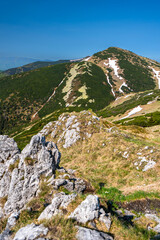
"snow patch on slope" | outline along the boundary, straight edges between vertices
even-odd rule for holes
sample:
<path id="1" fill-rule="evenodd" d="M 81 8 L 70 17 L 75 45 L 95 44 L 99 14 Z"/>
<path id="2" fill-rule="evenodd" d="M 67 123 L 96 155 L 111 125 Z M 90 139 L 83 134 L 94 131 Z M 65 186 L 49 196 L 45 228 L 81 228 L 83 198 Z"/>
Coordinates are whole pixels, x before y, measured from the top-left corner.
<path id="1" fill-rule="evenodd" d="M 127 87 L 130 91 L 131 90 L 125 82 L 123 82 L 119 89 L 119 92 L 124 93 L 122 89 L 123 86 Z"/>
<path id="2" fill-rule="evenodd" d="M 91 57 L 87 57 L 89 58 L 85 58 L 84 61 L 88 61 Z"/>
<path id="3" fill-rule="evenodd" d="M 116 63 L 118 60 L 113 60 L 110 58 L 108 58 L 108 61 L 110 62 L 106 63 L 104 61 L 104 65 L 107 66 L 111 67 L 114 71 L 115 76 L 121 80 L 123 80 L 123 78 L 119 75 L 118 70 L 120 69 Z M 128 89 L 132 91 L 128 86 L 124 80 L 123 82 L 119 89 L 119 92 L 124 93 L 122 89 L 123 86 L 127 87 Z M 112 88 L 112 94 L 113 92 L 113 86 Z M 107 80 L 108 82 L 108 79 Z"/>
<path id="4" fill-rule="evenodd" d="M 128 97 L 132 95 L 129 95 L 131 94 L 127 95 L 123 98 L 128 98 Z"/>
<path id="5" fill-rule="evenodd" d="M 114 96 L 115 96 L 115 92 L 114 92 L 112 84 L 110 82 L 109 77 L 106 73 L 108 83 L 111 87 L 111 91 Z"/>
<path id="6" fill-rule="evenodd" d="M 109 58 L 108 61 L 109 59 L 109 63 L 107 64 L 108 63 L 104 63 L 105 65 L 110 67 L 113 68 L 114 72 L 114 73 L 120 80 L 124 79 L 120 76 L 119 76 L 118 72 L 119 68 L 116 64 L 117 60 L 113 60 Z"/>
<path id="7" fill-rule="evenodd" d="M 128 115 L 120 119 L 121 120 L 129 117 L 134 114 L 135 114 L 143 109 L 139 106 L 138 106 L 136 107 L 129 112 Z"/>
<path id="8" fill-rule="evenodd" d="M 158 71 L 153 68 L 152 67 L 153 73 L 154 71 L 155 77 L 156 77 L 158 81 L 158 86 L 160 90 L 160 71 Z"/>

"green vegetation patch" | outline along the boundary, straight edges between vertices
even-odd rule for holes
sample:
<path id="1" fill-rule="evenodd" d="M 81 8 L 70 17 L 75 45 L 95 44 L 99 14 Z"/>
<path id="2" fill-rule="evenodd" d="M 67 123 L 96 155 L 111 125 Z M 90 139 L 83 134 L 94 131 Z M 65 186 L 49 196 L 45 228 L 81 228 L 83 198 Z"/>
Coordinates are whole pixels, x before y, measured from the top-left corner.
<path id="1" fill-rule="evenodd" d="M 46 67 L 36 70 L 25 73 L 20 74 L 6 77 L 0 79 L 0 134 L 5 134 L 8 130 L 20 125 L 24 124 L 30 121 L 32 114 L 38 110 L 47 100 L 50 97 L 54 90 L 62 80 L 64 78 L 66 71 L 70 68 L 70 64 L 59 64 L 52 66 Z"/>
<path id="2" fill-rule="evenodd" d="M 80 62 L 78 65 L 79 69 L 76 77 L 73 79 L 71 92 L 68 99 L 67 103 L 71 101 L 71 103 L 74 96 L 75 100 L 72 105 L 74 106 L 73 109 L 79 107 L 79 105 L 82 109 L 86 109 L 90 108 L 94 110 L 95 111 L 101 109 L 102 109 L 106 106 L 112 101 L 115 99 L 111 93 L 111 88 L 108 83 L 106 79 L 106 77 L 102 69 L 94 64 L 90 63 Z M 63 82 L 56 91 L 56 93 L 55 97 L 50 99 L 50 100 L 42 109 L 39 113 L 39 116 L 42 117 L 52 112 L 61 108 L 65 108 L 66 104 L 66 103 L 63 98 L 64 97 L 66 93 L 63 93 L 63 90 L 66 85 L 69 75 L 67 75 Z M 85 99 L 81 98 L 82 93 L 77 90 L 82 89 L 80 88 L 85 88 L 86 94 Z"/>
<path id="3" fill-rule="evenodd" d="M 130 99 L 124 102 L 123 103 L 111 108 L 110 106 L 109 106 L 102 110 L 98 111 L 97 115 L 101 116 L 106 117 L 116 116 L 120 114 L 124 114 L 127 110 L 132 109 L 138 106 L 139 105 L 144 105 L 151 101 L 155 100 L 155 98 L 158 98 L 157 101 L 160 97 L 160 90 L 156 90 L 152 91 L 148 91 L 141 93 L 137 94 Z"/>
<path id="4" fill-rule="evenodd" d="M 160 194 L 157 192 L 148 192 L 150 193 L 143 191 L 137 191 L 133 193 L 128 195 L 124 195 L 120 190 L 114 187 L 107 188 L 103 187 L 97 192 L 97 193 L 103 197 L 110 201 L 116 202 L 120 202 L 131 201 L 144 198 L 149 198 L 153 199 L 154 198 L 159 198 L 160 200 Z"/>
<path id="5" fill-rule="evenodd" d="M 160 124 L 160 112 L 158 111 L 151 113 L 143 115 L 144 116 L 138 116 L 136 117 L 123 119 L 115 122 L 116 123 L 124 125 L 135 125 L 143 127 L 148 127 L 158 125 Z"/>

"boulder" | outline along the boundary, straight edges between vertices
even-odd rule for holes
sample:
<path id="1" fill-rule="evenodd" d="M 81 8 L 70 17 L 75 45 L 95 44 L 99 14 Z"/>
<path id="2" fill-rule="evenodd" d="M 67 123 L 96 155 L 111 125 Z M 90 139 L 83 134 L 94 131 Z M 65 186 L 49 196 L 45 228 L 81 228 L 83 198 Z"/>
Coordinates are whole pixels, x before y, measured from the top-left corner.
<path id="1" fill-rule="evenodd" d="M 160 233 L 160 218 L 155 214 L 145 214 L 145 218 L 146 217 L 157 222 L 157 224 L 153 229 L 155 232 Z"/>
<path id="2" fill-rule="evenodd" d="M 6 228 L 10 229 L 14 226 L 15 226 L 16 223 L 19 217 L 20 213 L 19 211 L 16 211 L 12 213 L 8 219 L 7 223 Z"/>
<path id="3" fill-rule="evenodd" d="M 111 214 L 110 213 L 106 213 L 101 207 L 100 211 L 101 215 L 100 213 L 99 221 L 103 222 L 105 225 L 108 231 L 110 230 L 111 224 L 112 223 L 111 218 Z"/>
<path id="4" fill-rule="evenodd" d="M 72 174 L 72 176 L 68 174 L 63 174 L 65 175 L 60 175 L 58 179 L 53 179 L 55 180 L 50 181 L 50 185 L 51 183 L 54 187 L 54 189 L 58 190 L 60 186 L 61 187 L 62 186 L 70 192 L 74 192 L 81 193 L 86 189 L 86 185 L 85 181 L 79 178 L 75 178 Z"/>
<path id="5" fill-rule="evenodd" d="M 49 219 L 58 214 L 62 214 L 63 213 L 62 209 L 66 209 L 70 202 L 74 200 L 75 199 L 77 195 L 75 193 L 68 195 L 66 195 L 66 194 L 62 192 L 60 193 L 55 194 L 51 204 L 45 208 L 45 209 L 41 214 L 38 219 L 39 220 L 45 219 Z"/>
<path id="6" fill-rule="evenodd" d="M 36 225 L 33 223 L 31 224 L 26 226 L 18 230 L 18 231 L 15 236 L 13 240 L 32 240 L 37 239 L 37 237 L 41 236 L 45 235 L 43 236 L 47 235 L 48 231 L 48 228 L 45 228 L 42 224 L 40 225 Z"/>
<path id="7" fill-rule="evenodd" d="M 76 236 L 78 240 L 113 240 L 113 238 L 109 235 L 106 233 L 94 230 L 87 228 L 82 227 L 78 227 L 78 231 Z"/>
<path id="8" fill-rule="evenodd" d="M 71 218 L 77 221 L 78 222 L 86 224 L 89 220 L 90 221 L 94 220 L 94 219 L 99 217 L 99 211 L 100 207 L 99 200 L 98 196 L 94 195 L 88 195 L 84 201 L 70 214 L 69 218 Z"/>

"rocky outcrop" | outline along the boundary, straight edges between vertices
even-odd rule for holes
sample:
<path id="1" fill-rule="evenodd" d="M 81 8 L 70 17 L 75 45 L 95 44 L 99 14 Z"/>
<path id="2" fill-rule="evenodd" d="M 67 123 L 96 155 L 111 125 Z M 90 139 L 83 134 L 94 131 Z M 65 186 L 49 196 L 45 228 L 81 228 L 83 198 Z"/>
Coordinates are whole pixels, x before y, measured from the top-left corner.
<path id="1" fill-rule="evenodd" d="M 60 174 L 58 178 L 53 180 L 50 184 L 51 184 L 55 187 L 53 188 L 57 190 L 62 186 L 67 190 L 70 192 L 74 192 L 81 193 L 86 189 L 86 185 L 85 181 L 79 178 L 77 178 L 73 175 L 71 175 L 67 173 L 66 173 L 62 175 L 61 176 Z"/>
<path id="2" fill-rule="evenodd" d="M 3 175 L 0 180 L 0 193 L 1 197 L 6 197 L 7 200 L 4 206 L 4 210 L 5 214 L 9 214 L 16 210 L 22 209 L 27 202 L 30 198 L 34 197 L 39 189 L 40 179 L 41 176 L 53 176 L 54 172 L 59 166 L 60 158 L 60 154 L 56 145 L 52 142 L 46 142 L 44 137 L 39 134 L 34 136 L 33 136 L 29 144 L 25 147 L 21 153 L 20 153 L 14 140 L 8 139 L 6 136 L 1 138 L 3 142 L 1 150 L 1 159 L 3 159 L 3 163 L 1 163 L 5 169 Z M 11 158 L 8 157 L 11 156 Z"/>
<path id="3" fill-rule="evenodd" d="M 74 200 L 75 199 L 77 195 L 75 194 L 66 195 L 66 194 L 62 192 L 60 193 L 55 194 L 51 204 L 45 208 L 45 209 L 41 214 L 38 219 L 39 220 L 45 219 L 49 219 L 58 214 L 63 214 L 63 209 L 66 209 L 70 202 Z"/>
<path id="4" fill-rule="evenodd" d="M 81 139 L 82 140 L 86 139 L 91 137 L 93 133 L 99 132 L 101 127 L 100 126 L 100 120 L 97 116 L 92 113 L 88 111 L 83 111 L 77 114 L 72 113 L 68 114 L 69 113 L 63 113 L 58 119 L 58 121 L 48 123 L 40 132 L 41 134 L 46 135 L 50 134 L 53 139 L 58 143 L 62 143 L 63 147 L 67 148 L 71 146 Z"/>
<path id="5" fill-rule="evenodd" d="M 0 240 L 9 240 L 13 239 L 11 237 L 11 228 L 15 226 L 20 214 L 21 213 L 16 211 L 12 213 L 8 219 L 5 230 L 0 234 Z"/>
<path id="6" fill-rule="evenodd" d="M 6 135 L 0 135 L 0 163 L 3 163 L 12 159 L 16 154 L 20 153 L 18 147 L 17 148 L 17 143 L 11 138 L 10 138 Z"/>
<path id="7" fill-rule="evenodd" d="M 32 137 L 30 143 L 20 152 L 14 140 L 6 136 L 0 136 L 0 218 L 7 217 L 8 219 L 6 226 L 0 235 L 0 240 L 47 240 L 55 226 L 50 225 L 51 223 L 54 225 L 54 220 L 62 222 L 64 217 L 66 223 L 71 223 L 75 225 L 88 226 L 88 228 L 77 226 L 77 240 L 97 240 L 106 239 L 111 240 L 114 238 L 107 234 L 110 230 L 112 221 L 111 214 L 121 220 L 133 225 L 136 216 L 124 208 L 116 210 L 111 208 L 108 202 L 103 208 L 100 204 L 98 196 L 90 194 L 94 191 L 88 182 L 75 176 L 77 171 L 70 169 L 67 170 L 59 166 L 61 156 L 55 143 L 51 142 L 47 142 L 42 134 L 49 134 L 49 139 L 53 138 L 57 142 L 58 142 L 65 148 L 70 147 L 80 139 L 91 137 L 94 132 L 97 132 L 101 130 L 100 121 L 96 116 L 89 112 L 84 111 L 79 114 L 62 114 L 59 118 L 57 122 L 47 124 L 40 133 Z M 26 225 L 13 235 L 13 230 L 17 229 L 20 220 L 31 214 L 32 221 L 26 221 Z M 153 155 L 153 149 L 149 149 L 143 148 L 137 154 L 142 163 L 145 163 L 143 153 L 144 151 L 147 156 L 148 152 Z M 150 228 L 158 233 L 160 232 L 160 222 L 159 218 L 148 214 L 148 218 L 155 220 L 158 224 L 154 227 Z M 129 158 L 130 154 L 129 149 L 120 153 L 124 159 Z M 87 196 L 83 202 L 82 198 L 79 194 L 85 193 Z M 48 228 L 39 224 L 46 221 L 47 218 Z M 117 130 L 113 128 L 107 131 L 116 134 Z M 104 208 L 108 205 L 108 209 Z M 41 190 L 45 188 L 44 192 Z M 105 232 L 100 231 L 103 229 Z"/>
<path id="8" fill-rule="evenodd" d="M 78 231 L 77 236 L 76 236 L 78 240 L 113 240 L 113 238 L 109 235 L 106 233 L 94 230 L 87 228 L 82 227 L 78 227 Z"/>
<path id="9" fill-rule="evenodd" d="M 11 177 L 11 172 L 9 171 L 9 167 L 15 164 L 16 161 L 18 161 L 20 152 L 17 146 L 17 143 L 11 138 L 5 135 L 0 135 L 0 198 L 3 198 L 7 196 L 9 189 Z"/>
<path id="10" fill-rule="evenodd" d="M 110 214 L 107 214 L 100 206 L 100 204 L 98 196 L 94 195 L 88 195 L 84 201 L 70 214 L 69 218 L 71 218 L 77 221 L 77 222 L 85 224 L 86 223 L 95 219 L 97 219 L 105 224 L 108 230 L 110 229 L 111 223 L 111 218 Z"/>

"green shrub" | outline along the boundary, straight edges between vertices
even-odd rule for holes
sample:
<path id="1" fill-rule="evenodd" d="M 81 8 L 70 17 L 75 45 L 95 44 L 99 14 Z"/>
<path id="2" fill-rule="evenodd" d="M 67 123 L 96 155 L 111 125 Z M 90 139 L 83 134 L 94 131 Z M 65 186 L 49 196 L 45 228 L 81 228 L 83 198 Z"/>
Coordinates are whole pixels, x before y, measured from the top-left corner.
<path id="1" fill-rule="evenodd" d="M 132 118 L 128 118 L 118 121 L 114 122 L 116 123 L 124 125 L 135 125 L 143 127 L 148 127 L 158 125 L 160 124 L 160 112 L 156 111 L 156 112 L 151 113 L 143 115 L 144 116 L 139 116 Z"/>

